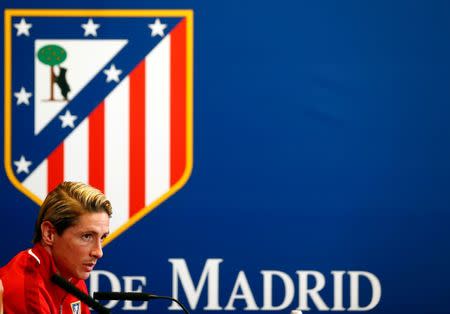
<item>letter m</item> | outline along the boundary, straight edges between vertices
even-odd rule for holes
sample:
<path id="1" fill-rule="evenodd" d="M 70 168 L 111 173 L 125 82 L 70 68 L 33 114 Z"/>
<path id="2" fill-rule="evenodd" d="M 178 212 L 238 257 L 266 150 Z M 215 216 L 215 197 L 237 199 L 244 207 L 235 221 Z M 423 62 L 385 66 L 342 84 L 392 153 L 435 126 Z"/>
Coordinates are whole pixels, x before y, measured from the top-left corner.
<path id="1" fill-rule="evenodd" d="M 168 260 L 172 265 L 172 296 L 178 300 L 179 285 L 177 284 L 180 282 L 189 303 L 190 309 L 195 310 L 199 300 L 201 293 L 206 281 L 208 282 L 208 298 L 207 296 L 208 302 L 204 310 L 220 310 L 222 309 L 219 304 L 219 265 L 224 259 L 207 259 L 196 288 L 189 272 L 185 259 L 172 259 L 174 258 Z M 174 301 L 169 308 L 169 310 L 182 310 Z"/>

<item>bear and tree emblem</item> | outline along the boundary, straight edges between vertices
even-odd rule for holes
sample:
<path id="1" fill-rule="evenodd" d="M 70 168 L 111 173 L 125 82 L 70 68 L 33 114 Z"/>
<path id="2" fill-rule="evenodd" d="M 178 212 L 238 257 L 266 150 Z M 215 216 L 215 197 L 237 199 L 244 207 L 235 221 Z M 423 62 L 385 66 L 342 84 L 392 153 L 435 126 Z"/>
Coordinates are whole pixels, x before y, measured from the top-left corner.
<path id="1" fill-rule="evenodd" d="M 55 45 L 47 45 L 41 48 L 40 48 L 37 54 L 38 59 L 43 63 L 50 66 L 50 101 L 55 101 L 54 92 L 54 83 L 58 86 L 63 96 L 66 101 L 68 100 L 68 94 L 71 90 L 66 77 L 67 69 L 58 65 L 66 60 L 67 56 L 67 52 L 61 46 Z M 56 75 L 53 67 L 58 66 L 59 70 L 59 75 Z"/>

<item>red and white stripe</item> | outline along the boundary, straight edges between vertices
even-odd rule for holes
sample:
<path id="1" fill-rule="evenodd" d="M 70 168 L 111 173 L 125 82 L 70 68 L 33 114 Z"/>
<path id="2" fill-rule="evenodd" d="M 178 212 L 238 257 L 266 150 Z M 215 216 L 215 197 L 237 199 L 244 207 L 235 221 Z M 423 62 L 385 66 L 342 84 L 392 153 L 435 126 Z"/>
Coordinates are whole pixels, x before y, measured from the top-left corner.
<path id="1" fill-rule="evenodd" d="M 35 170 L 22 184 L 43 200 L 49 191 L 62 181 L 79 181 L 86 182 L 102 190 L 113 205 L 113 216 L 111 220 L 111 233 L 116 230 L 135 214 L 159 199 L 181 178 L 186 167 L 186 23 L 184 19 L 145 58 L 104 100 Z"/>

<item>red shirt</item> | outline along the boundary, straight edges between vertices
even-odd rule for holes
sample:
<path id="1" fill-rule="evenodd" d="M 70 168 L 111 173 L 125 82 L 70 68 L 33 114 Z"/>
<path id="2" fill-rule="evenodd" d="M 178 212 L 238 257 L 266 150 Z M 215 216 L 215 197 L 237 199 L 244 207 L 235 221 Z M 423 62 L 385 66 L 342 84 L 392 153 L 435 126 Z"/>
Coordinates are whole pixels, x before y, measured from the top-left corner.
<path id="1" fill-rule="evenodd" d="M 26 250 L 19 253 L 5 266 L 0 269 L 0 278 L 3 282 L 4 290 L 3 296 L 4 310 L 4 314 L 15 313 L 13 314 L 28 313 L 81 314 L 90 313 L 88 306 L 50 281 L 51 275 L 57 272 L 52 257 L 44 248 L 41 244 L 36 244 L 32 249 Z M 84 280 L 76 280 L 72 279 L 71 282 L 79 289 L 87 294 L 87 288 Z"/>

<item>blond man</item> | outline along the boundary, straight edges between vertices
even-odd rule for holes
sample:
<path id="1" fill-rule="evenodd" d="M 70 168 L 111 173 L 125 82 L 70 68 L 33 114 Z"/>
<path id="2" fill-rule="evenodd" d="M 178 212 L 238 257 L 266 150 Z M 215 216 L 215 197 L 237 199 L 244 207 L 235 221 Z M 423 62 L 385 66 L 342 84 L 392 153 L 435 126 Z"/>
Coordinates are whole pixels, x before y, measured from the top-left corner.
<path id="1" fill-rule="evenodd" d="M 5 313 L 89 313 L 89 308 L 73 296 L 68 294 L 50 281 L 50 277 L 56 273 L 69 281 L 87 294 L 87 288 L 84 281 L 88 278 L 96 263 L 103 256 L 102 241 L 109 233 L 109 222 L 112 212 L 111 204 L 100 191 L 86 184 L 78 182 L 63 182 L 48 194 L 41 207 L 36 223 L 33 241 L 34 247 L 19 253 L 5 266 L 0 269 L 0 279 L 3 283 L 3 306 Z"/>

